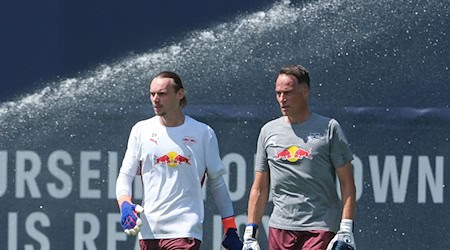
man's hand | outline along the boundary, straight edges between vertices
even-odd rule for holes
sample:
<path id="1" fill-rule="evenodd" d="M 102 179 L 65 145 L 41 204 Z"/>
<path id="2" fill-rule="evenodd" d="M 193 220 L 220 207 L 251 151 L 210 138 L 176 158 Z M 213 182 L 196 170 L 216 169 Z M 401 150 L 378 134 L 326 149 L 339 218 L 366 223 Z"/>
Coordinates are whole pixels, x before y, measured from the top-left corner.
<path id="1" fill-rule="evenodd" d="M 248 224 L 245 229 L 244 236 L 244 240 L 242 250 L 260 250 L 260 247 L 257 241 L 258 229 L 258 225 L 254 224 Z"/>
<path id="2" fill-rule="evenodd" d="M 133 236 L 137 235 L 140 231 L 140 227 L 142 224 L 142 222 L 138 215 L 138 213 L 142 213 L 144 211 L 143 210 L 142 206 L 133 204 L 127 201 L 124 201 L 121 206 L 121 224 L 124 231 L 127 235 L 133 235 Z"/>
<path id="3" fill-rule="evenodd" d="M 349 219 L 343 219 L 340 225 L 340 229 L 328 245 L 327 250 L 356 250 L 356 248 L 353 233 L 353 221 Z"/>
<path id="4" fill-rule="evenodd" d="M 222 242 L 222 249 L 233 250 L 241 250 L 243 245 L 241 239 L 240 239 L 236 228 L 228 228 L 228 229 L 225 235 L 224 234 L 224 239 Z"/>

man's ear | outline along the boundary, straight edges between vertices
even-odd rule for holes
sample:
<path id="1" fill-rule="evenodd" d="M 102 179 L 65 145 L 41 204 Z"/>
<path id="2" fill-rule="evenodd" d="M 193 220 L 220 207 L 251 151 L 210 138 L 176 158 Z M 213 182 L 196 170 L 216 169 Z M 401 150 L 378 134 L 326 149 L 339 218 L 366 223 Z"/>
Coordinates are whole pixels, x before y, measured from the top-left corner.
<path id="1" fill-rule="evenodd" d="M 177 94 L 179 98 L 179 100 L 184 99 L 182 98 L 186 95 L 185 94 L 184 88 L 182 88 L 178 90 Z"/>

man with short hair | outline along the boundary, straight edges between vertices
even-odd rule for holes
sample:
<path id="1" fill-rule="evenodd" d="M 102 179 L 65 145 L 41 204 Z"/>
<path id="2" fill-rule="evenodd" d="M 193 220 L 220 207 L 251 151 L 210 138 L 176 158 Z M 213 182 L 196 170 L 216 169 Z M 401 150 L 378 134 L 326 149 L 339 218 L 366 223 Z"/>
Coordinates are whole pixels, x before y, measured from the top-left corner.
<path id="1" fill-rule="evenodd" d="M 283 116 L 267 123 L 261 129 L 258 139 L 255 166 L 255 178 L 250 193 L 248 204 L 248 222 L 244 235 L 244 243 L 243 250 L 260 250 L 257 240 L 258 227 L 267 207 L 270 189 L 272 194 L 274 207 L 270 218 L 268 244 L 270 250 L 296 250 L 355 249 L 352 227 L 356 204 L 355 197 L 355 189 L 351 161 L 353 157 L 342 129 L 336 120 L 311 112 L 308 107 L 308 99 L 310 91 L 310 80 L 308 71 L 302 65 L 290 65 L 281 69 L 276 80 L 275 89 L 278 102 Z M 336 190 L 336 174 L 339 180 L 342 204 L 339 200 Z"/>

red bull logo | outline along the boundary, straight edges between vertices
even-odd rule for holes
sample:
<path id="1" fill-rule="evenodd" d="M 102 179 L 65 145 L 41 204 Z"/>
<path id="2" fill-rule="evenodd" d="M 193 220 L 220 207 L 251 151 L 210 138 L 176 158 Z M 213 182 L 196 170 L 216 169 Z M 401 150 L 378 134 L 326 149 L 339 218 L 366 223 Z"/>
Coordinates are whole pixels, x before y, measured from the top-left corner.
<path id="1" fill-rule="evenodd" d="M 165 164 L 171 167 L 175 167 L 179 165 L 184 163 L 190 165 L 190 159 L 178 154 L 179 153 L 173 152 L 168 152 L 168 153 L 159 157 L 156 157 L 155 155 L 155 164 L 153 165 L 164 164 Z"/>
<path id="2" fill-rule="evenodd" d="M 300 148 L 296 146 L 291 146 L 281 151 L 276 154 L 275 159 L 277 159 L 286 160 L 290 162 L 295 162 L 304 158 L 311 159 L 312 159 L 311 151 L 312 149 L 307 150 Z"/>

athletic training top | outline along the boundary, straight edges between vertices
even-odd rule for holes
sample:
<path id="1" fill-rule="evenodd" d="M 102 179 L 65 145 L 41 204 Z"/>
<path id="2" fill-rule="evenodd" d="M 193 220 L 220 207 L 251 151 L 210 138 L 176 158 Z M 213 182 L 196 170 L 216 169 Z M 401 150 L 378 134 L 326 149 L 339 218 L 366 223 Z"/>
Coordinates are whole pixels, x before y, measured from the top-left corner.
<path id="1" fill-rule="evenodd" d="M 269 226 L 280 229 L 297 231 L 312 230 L 338 231 L 341 212 L 341 206 L 336 190 L 336 178 L 335 169 L 342 166 L 353 159 L 352 154 L 342 129 L 336 120 L 312 113 L 308 120 L 298 124 L 288 124 L 284 116 L 269 122 L 262 127 L 258 140 L 255 171 L 270 171 L 271 192 L 274 206 L 269 222 Z"/>
<path id="2" fill-rule="evenodd" d="M 143 202 L 144 212 L 141 217 L 143 223 L 139 239 L 158 239 L 191 237 L 202 240 L 203 231 L 202 226 L 204 219 L 204 205 L 201 188 L 206 174 L 211 178 L 215 178 L 225 173 L 225 169 L 220 158 L 217 139 L 213 130 L 207 125 L 197 121 L 186 115 L 184 124 L 176 127 L 166 127 L 160 124 L 160 118 L 156 116 L 139 122 L 132 128 L 129 139 L 127 148 L 120 172 L 133 177 L 140 171 L 143 185 Z"/>

